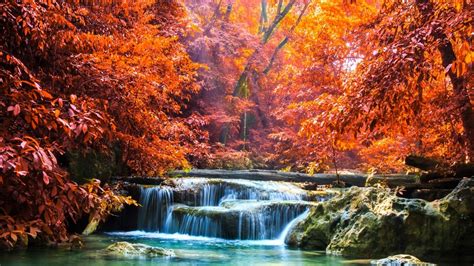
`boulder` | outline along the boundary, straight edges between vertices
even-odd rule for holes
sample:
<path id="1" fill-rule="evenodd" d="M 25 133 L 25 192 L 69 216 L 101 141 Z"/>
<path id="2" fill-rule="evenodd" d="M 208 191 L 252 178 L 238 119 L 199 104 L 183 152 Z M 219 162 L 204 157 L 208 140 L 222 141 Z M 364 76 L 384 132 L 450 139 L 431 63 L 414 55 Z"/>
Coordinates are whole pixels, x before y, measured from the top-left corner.
<path id="1" fill-rule="evenodd" d="M 424 262 L 417 258 L 411 255 L 404 254 L 400 254 L 398 255 L 390 256 L 386 258 L 377 260 L 371 261 L 371 265 L 384 266 L 415 266 L 424 265 L 424 266 L 431 265 L 435 265 L 433 264 Z"/>
<path id="2" fill-rule="evenodd" d="M 452 192 L 442 199 L 430 202 L 419 199 L 408 199 L 397 197 L 393 191 L 380 187 L 371 187 L 365 188 L 353 187 L 328 201 L 320 203 L 313 207 L 308 217 L 296 225 L 285 241 L 290 245 L 308 249 L 325 249 L 328 253 L 361 258 L 371 258 L 400 253 L 408 253 L 419 257 L 463 254 L 469 254 L 474 248 L 474 180 L 465 178 Z"/>
<path id="3" fill-rule="evenodd" d="M 127 242 L 117 242 L 102 250 L 102 255 L 108 257 L 117 257 L 130 258 L 141 257 L 145 258 L 164 257 L 172 257 L 176 256 L 173 250 L 156 247 L 149 246 L 144 244 L 135 244 Z"/>

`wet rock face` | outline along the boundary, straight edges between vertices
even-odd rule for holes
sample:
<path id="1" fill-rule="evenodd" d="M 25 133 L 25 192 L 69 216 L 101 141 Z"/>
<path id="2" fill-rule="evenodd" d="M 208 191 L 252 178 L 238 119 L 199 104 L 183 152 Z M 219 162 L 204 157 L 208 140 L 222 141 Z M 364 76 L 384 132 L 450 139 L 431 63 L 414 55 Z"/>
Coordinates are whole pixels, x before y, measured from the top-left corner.
<path id="1" fill-rule="evenodd" d="M 285 241 L 290 245 L 310 249 L 325 249 L 330 253 L 356 257 L 372 257 L 385 256 L 395 253 L 406 253 L 421 257 L 446 254 L 448 252 L 452 254 L 467 254 L 474 249 L 474 182 L 470 179 L 464 179 L 457 188 L 444 198 L 433 202 L 429 202 L 418 199 L 406 199 L 397 197 L 390 191 L 380 188 L 363 188 L 353 187 L 341 195 L 326 202 L 320 203 L 312 209 L 308 218 L 297 224 Z"/>
<path id="2" fill-rule="evenodd" d="M 165 249 L 157 247 L 154 247 L 143 244 L 134 244 L 127 242 L 117 242 L 105 248 L 107 249 L 102 250 L 101 255 L 106 256 L 129 258 L 143 257 L 143 258 L 166 257 L 172 257 L 176 256 L 173 250 Z"/>

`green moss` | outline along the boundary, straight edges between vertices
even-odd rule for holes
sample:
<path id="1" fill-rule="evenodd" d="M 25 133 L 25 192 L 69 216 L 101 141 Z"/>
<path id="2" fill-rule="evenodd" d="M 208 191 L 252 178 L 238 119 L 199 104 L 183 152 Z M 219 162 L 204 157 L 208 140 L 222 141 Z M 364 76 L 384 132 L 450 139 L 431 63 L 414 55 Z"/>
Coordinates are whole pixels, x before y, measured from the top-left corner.
<path id="1" fill-rule="evenodd" d="M 105 256 L 122 257 L 126 258 L 141 257 L 149 258 L 158 257 L 169 257 L 176 256 L 173 250 L 165 249 L 157 247 L 152 247 L 147 245 L 141 244 L 134 244 L 126 242 L 117 242 L 107 247 L 105 250 L 102 250 L 101 255 Z"/>
<path id="2" fill-rule="evenodd" d="M 330 253 L 356 257 L 370 257 L 385 256 L 395 253 L 407 253 L 422 257 L 451 252 L 463 253 L 468 252 L 474 248 L 474 233 L 472 229 L 474 225 L 474 190 L 472 182 L 465 181 L 458 188 L 446 197 L 438 201 L 428 202 L 418 199 L 406 199 L 397 197 L 387 189 L 379 188 L 352 188 L 328 201 L 321 203 L 314 207 L 306 220 L 298 224 L 287 240 L 288 244 L 313 249 L 325 249 Z"/>
<path id="3" fill-rule="evenodd" d="M 80 150 L 76 150 L 68 151 L 62 158 L 60 163 L 67 168 L 73 180 L 79 183 L 83 183 L 92 178 L 103 180 L 105 180 L 115 175 L 129 175 L 129 169 L 121 161 L 121 152 L 119 147 L 115 145 L 113 150 L 107 152 L 107 153 L 95 150 L 90 150 L 86 151 Z"/>

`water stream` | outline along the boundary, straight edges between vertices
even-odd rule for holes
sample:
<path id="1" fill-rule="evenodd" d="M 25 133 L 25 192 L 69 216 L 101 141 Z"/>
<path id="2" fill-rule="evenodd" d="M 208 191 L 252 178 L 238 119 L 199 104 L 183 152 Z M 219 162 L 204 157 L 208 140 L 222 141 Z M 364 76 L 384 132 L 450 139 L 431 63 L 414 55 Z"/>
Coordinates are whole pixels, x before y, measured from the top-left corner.
<path id="1" fill-rule="evenodd" d="M 281 265 L 315 265 L 338 264 L 344 259 L 327 256 L 323 252 L 305 251 L 288 249 L 284 243 L 285 238 L 293 225 L 307 215 L 311 202 L 306 191 L 290 183 L 241 180 L 222 180 L 198 178 L 184 178 L 169 181 L 167 185 L 153 187 L 141 186 L 139 202 L 141 206 L 136 217 L 123 217 L 123 219 L 136 219 L 136 229 L 131 231 L 117 231 L 86 237 L 86 249 L 78 251 L 68 251 L 44 249 L 40 250 L 30 250 L 27 254 L 20 251 L 6 256 L 0 254 L 0 265 L 7 265 L 158 265 Z M 177 256 L 172 258 L 161 258 L 134 260 L 125 260 L 96 257 L 97 251 L 117 241 L 126 241 L 173 249 Z"/>
<path id="2" fill-rule="evenodd" d="M 172 185 L 155 187 L 142 187 L 139 201 L 142 206 L 139 211 L 137 225 L 137 230 L 153 233 L 186 235 L 228 239 L 249 240 L 271 240 L 284 239 L 283 231 L 288 233 L 289 229 L 284 230 L 291 222 L 304 213 L 312 203 L 308 201 L 307 192 L 290 183 L 241 180 L 210 180 L 202 178 L 176 179 Z"/>
<path id="3" fill-rule="evenodd" d="M 306 192 L 293 184 L 279 182 L 239 180 L 221 180 L 197 178 L 175 179 L 166 185 L 154 187 L 141 187 L 139 203 L 142 205 L 137 214 L 123 219 L 135 219 L 136 223 L 134 230 L 109 232 L 85 237 L 86 245 L 84 249 L 71 251 L 67 250 L 46 248 L 34 248 L 6 253 L 0 253 L 0 265 L 46 265 L 50 266 L 79 265 L 110 265 L 114 266 L 131 265 L 306 265 L 369 265 L 371 260 L 352 260 L 335 256 L 326 255 L 324 251 L 307 251 L 288 248 L 284 243 L 285 238 L 295 224 L 306 216 L 310 206 L 321 199 L 311 199 Z M 176 252 L 176 257 L 166 258 L 160 257 L 149 259 L 114 258 L 99 256 L 100 251 L 116 241 L 125 241 L 172 249 Z M 439 265 L 461 265 L 448 263 Z"/>

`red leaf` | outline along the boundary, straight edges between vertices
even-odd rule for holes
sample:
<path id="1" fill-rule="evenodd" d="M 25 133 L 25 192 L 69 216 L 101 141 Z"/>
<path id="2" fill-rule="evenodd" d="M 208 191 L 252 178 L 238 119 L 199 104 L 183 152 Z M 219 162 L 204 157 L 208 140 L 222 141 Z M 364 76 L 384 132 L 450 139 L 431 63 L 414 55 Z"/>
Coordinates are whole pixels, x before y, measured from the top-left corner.
<path id="1" fill-rule="evenodd" d="M 19 105 L 19 104 L 14 105 L 16 106 L 9 106 L 7 109 L 7 111 L 12 111 L 14 115 L 15 116 L 16 116 L 20 113 L 21 109 Z"/>
<path id="2" fill-rule="evenodd" d="M 52 198 L 53 197 L 57 195 L 57 187 L 55 186 L 54 185 L 51 193 Z"/>
<path id="3" fill-rule="evenodd" d="M 47 185 L 48 185 L 50 180 L 49 181 L 49 177 L 46 172 L 43 171 L 42 174 L 43 172 L 43 182 Z"/>
<path id="4" fill-rule="evenodd" d="M 87 124 L 83 124 L 82 127 L 82 132 L 85 134 L 86 133 L 88 129 Z"/>
<path id="5" fill-rule="evenodd" d="M 46 91 L 42 90 L 40 90 L 40 93 L 43 98 L 48 99 L 49 99 L 49 100 L 53 98 L 51 94 Z"/>
<path id="6" fill-rule="evenodd" d="M 20 115 L 19 114 L 21 110 L 19 104 L 16 104 L 13 111 L 14 116 Z"/>

